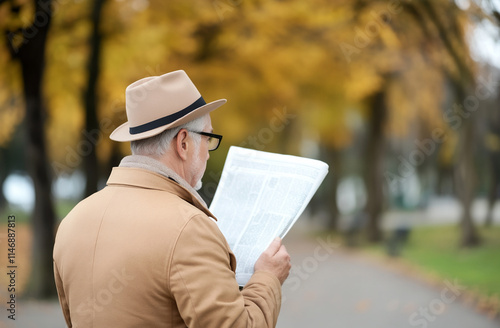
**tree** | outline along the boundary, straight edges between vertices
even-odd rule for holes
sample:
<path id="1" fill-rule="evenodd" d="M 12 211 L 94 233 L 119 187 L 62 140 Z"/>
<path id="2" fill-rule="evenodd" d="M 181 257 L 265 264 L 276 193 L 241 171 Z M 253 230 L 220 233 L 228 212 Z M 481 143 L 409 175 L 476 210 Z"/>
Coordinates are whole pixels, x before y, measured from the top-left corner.
<path id="1" fill-rule="evenodd" d="M 383 157 L 385 152 L 384 124 L 387 119 L 386 91 L 383 87 L 380 91 L 373 95 L 370 104 L 371 117 L 369 118 L 368 135 L 368 141 L 366 147 L 366 158 L 367 168 L 366 172 L 367 196 L 367 207 L 368 219 L 367 226 L 368 240 L 374 242 L 380 241 L 383 237 L 379 222 L 383 209 L 384 204 L 383 175 L 380 173 L 383 172 Z"/>
<path id="2" fill-rule="evenodd" d="M 464 102 L 468 90 L 472 90 L 474 83 L 474 64 L 470 59 L 464 31 L 472 24 L 466 13 L 458 8 L 455 3 L 448 1 L 436 1 L 402 2 L 397 5 L 383 1 L 359 1 L 355 2 L 355 12 L 356 26 L 348 38 L 340 40 L 341 50 L 355 72 L 357 66 L 370 67 L 361 74 L 373 74 L 376 85 L 366 99 L 386 99 L 387 114 L 383 115 L 379 113 L 368 117 L 379 121 L 370 123 L 371 131 L 378 131 L 372 126 L 382 126 L 386 132 L 369 136 L 368 143 L 381 144 L 385 138 L 389 137 L 394 122 L 398 125 L 391 132 L 403 136 L 409 132 L 408 125 L 419 122 L 428 127 L 419 130 L 440 131 L 446 138 L 455 133 L 455 127 L 445 126 L 446 112 L 443 116 L 442 109 L 448 105 L 444 101 L 449 80 L 457 103 Z M 473 118 L 465 120 L 458 132 L 461 140 L 455 177 L 463 192 L 459 194 L 464 210 L 462 221 L 462 245 L 474 245 L 477 241 L 477 236 L 470 215 L 470 207 L 474 193 L 473 164 L 472 155 L 474 149 L 475 123 Z M 378 182 L 373 177 L 382 176 L 383 156 L 373 157 L 366 170 L 376 170 L 368 174 L 367 187 L 369 194 L 367 209 L 370 216 L 368 229 L 372 239 L 378 239 L 379 233 L 371 230 L 377 229 L 381 211 L 379 207 L 373 205 L 381 193 L 381 189 L 374 187 Z M 421 166 L 425 158 L 411 165 L 409 174 L 417 174 L 416 166 Z M 384 102 L 378 101 L 378 106 L 373 108 L 380 108 Z M 363 77 L 358 75 L 354 78 L 355 82 Z M 397 179 L 406 179 L 403 175 Z"/>
<path id="3" fill-rule="evenodd" d="M 496 97 L 488 104 L 489 108 L 487 119 L 488 121 L 488 130 L 485 139 L 485 143 L 489 158 L 491 176 L 488 194 L 488 208 L 484 225 L 487 227 L 491 226 L 493 222 L 493 209 L 500 191 L 500 115 L 496 108 L 499 97 L 500 88 L 497 88 L 496 93 Z M 478 0 L 474 2 L 483 9 L 481 10 L 476 10 L 473 18 L 480 22 L 485 22 L 491 24 L 496 27 L 497 35 L 500 31 L 500 14 L 498 6 L 493 0 L 480 1 Z M 487 67 L 486 70 L 490 72 L 496 69 L 493 67 Z"/>
<path id="4" fill-rule="evenodd" d="M 97 191 L 99 176 L 99 168 L 96 150 L 97 143 L 100 137 L 97 113 L 98 99 L 97 99 L 100 68 L 102 41 L 101 25 L 102 15 L 102 9 L 106 0 L 94 0 L 91 16 L 92 28 L 90 39 L 90 54 L 88 64 L 88 73 L 87 88 L 84 95 L 85 111 L 85 125 L 84 129 L 85 133 L 82 135 L 82 139 L 88 142 L 90 149 L 88 153 L 83 157 L 84 169 L 87 179 L 86 178 L 85 196 L 89 196 L 93 193 Z"/>
<path id="5" fill-rule="evenodd" d="M 484 225 L 489 228 L 493 222 L 493 210 L 500 191 L 500 115 L 497 110 L 493 110 L 490 118 L 489 130 L 487 133 L 485 143 L 488 150 L 489 160 L 491 173 L 491 177 L 488 195 L 488 209 Z"/>
<path id="6" fill-rule="evenodd" d="M 324 182 L 333 188 L 324 204 L 330 204 L 331 226 L 335 226 L 337 212 L 335 195 L 337 180 L 342 174 L 342 152 L 352 146 L 354 140 L 365 139 L 365 158 L 356 161 L 365 165 L 367 193 L 368 234 L 372 240 L 381 240 L 380 222 L 387 196 L 383 178 L 387 172 L 387 151 L 394 140 L 428 136 L 437 128 L 450 140 L 457 132 L 442 119 L 450 85 L 463 85 L 466 93 L 475 74 L 464 35 L 470 23 L 468 15 L 449 0 L 417 2 L 323 0 L 251 1 L 237 2 L 196 0 L 192 2 L 179 1 L 105 2 L 98 0 L 92 2 L 67 2 L 59 5 L 64 15 L 57 15 L 48 51 L 46 94 L 53 120 L 48 129 L 52 159 L 65 171 L 70 171 L 82 164 L 76 158 L 86 161 L 89 186 L 95 186 L 97 163 L 109 163 L 118 149 L 122 154 L 129 151 L 127 144 L 114 145 L 107 137 L 115 127 L 125 121 L 124 90 L 129 83 L 148 75 L 159 75 L 175 69 L 185 69 L 208 100 L 228 97 L 228 106 L 213 114 L 213 125 L 226 136 L 222 148 L 234 144 L 266 150 L 299 153 L 301 141 L 305 136 L 317 143 L 323 157 L 336 170 Z M 207 172 L 220 170 L 224 158 L 224 151 L 212 155 Z M 283 118 L 283 126 L 273 131 L 270 137 L 263 134 L 278 118 Z M 87 14 L 89 5 L 93 6 L 93 24 Z M 438 149 L 453 149 L 450 141 Z M 82 129 L 93 138 L 80 137 Z M 415 149 L 401 150 L 405 156 Z M 83 146 L 92 144 L 90 154 Z M 412 168 L 419 172 L 419 164 Z"/>
<path id="7" fill-rule="evenodd" d="M 33 235 L 33 251 L 32 270 L 28 294 L 38 298 L 46 298 L 55 295 L 55 289 L 52 265 L 52 251 L 54 239 L 55 216 L 51 188 L 51 177 L 44 132 L 45 112 L 42 95 L 42 81 L 45 63 L 45 53 L 46 41 L 52 16 L 51 7 L 51 0 L 32 1 L 35 9 L 31 25 L 25 28 L 12 28 L 7 33 L 7 44 L 14 59 L 20 62 L 22 72 L 23 90 L 26 112 L 25 120 L 27 133 L 26 160 L 30 174 L 34 182 L 35 194 L 35 207 L 32 215 Z M 23 9 L 12 1 L 10 10 L 11 18 L 14 21 Z"/>
<path id="8" fill-rule="evenodd" d="M 463 126 L 460 130 L 460 135 L 462 147 L 459 148 L 458 161 L 455 174 L 459 188 L 457 188 L 462 205 L 463 211 L 461 222 L 461 246 L 473 246 L 478 244 L 480 240 L 472 220 L 471 211 L 472 202 L 475 192 L 476 183 L 475 178 L 473 154 L 476 141 L 475 137 L 476 115 L 471 115 L 464 120 Z M 434 4 L 428 0 L 421 3 L 424 11 L 434 25 L 444 45 L 445 50 L 453 60 L 454 67 L 450 74 L 455 92 L 456 101 L 459 105 L 464 102 L 467 94 L 466 89 L 473 90 L 474 81 L 474 77 L 471 69 L 472 65 L 467 65 L 468 58 L 468 50 L 464 40 L 464 33 L 456 20 L 452 19 L 445 23 L 441 21 L 443 16 L 438 14 Z M 449 9 L 457 11 L 456 6 L 452 5 Z M 459 107 L 454 107 L 456 111 L 460 110 Z M 444 26 L 449 26 L 448 30 Z"/>

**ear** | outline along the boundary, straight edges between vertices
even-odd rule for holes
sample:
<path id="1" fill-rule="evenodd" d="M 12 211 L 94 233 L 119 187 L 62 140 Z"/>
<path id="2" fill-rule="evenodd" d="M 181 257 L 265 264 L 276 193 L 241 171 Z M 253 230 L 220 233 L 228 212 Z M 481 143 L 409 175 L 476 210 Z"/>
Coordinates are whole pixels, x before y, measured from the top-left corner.
<path id="1" fill-rule="evenodd" d="M 185 129 L 181 129 L 178 133 L 176 138 L 175 140 L 175 144 L 176 150 L 180 158 L 184 161 L 188 159 L 188 140 L 189 134 L 187 130 Z"/>

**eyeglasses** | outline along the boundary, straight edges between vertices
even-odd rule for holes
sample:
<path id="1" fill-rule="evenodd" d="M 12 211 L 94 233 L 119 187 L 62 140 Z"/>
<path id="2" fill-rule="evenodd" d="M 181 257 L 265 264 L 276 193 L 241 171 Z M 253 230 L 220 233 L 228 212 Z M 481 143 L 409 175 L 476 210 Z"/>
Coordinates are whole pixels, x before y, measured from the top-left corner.
<path id="1" fill-rule="evenodd" d="M 217 149 L 219 146 L 223 136 L 221 135 L 205 132 L 189 131 L 198 134 L 209 137 L 208 138 L 208 149 L 209 151 L 213 151 Z"/>

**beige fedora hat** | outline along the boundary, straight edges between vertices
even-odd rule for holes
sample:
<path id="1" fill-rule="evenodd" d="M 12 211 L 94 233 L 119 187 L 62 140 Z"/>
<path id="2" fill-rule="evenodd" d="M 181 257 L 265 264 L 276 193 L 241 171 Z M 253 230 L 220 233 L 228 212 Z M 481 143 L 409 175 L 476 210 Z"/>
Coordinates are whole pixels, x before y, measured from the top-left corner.
<path id="1" fill-rule="evenodd" d="M 145 139 L 156 135 L 168 129 L 181 125 L 204 115 L 226 103 L 226 98 L 206 103 L 197 89 L 186 73 L 182 69 L 162 75 L 144 78 L 133 83 L 126 88 L 126 112 L 128 121 L 117 128 L 110 134 L 110 139 L 121 142 Z"/>

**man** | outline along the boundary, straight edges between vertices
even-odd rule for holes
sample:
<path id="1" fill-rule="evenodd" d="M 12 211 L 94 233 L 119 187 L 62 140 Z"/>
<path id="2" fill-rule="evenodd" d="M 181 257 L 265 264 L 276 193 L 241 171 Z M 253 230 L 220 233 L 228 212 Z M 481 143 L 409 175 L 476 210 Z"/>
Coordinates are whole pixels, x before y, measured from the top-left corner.
<path id="1" fill-rule="evenodd" d="M 65 319 L 69 327 L 275 327 L 281 303 L 281 287 L 290 270 L 290 257 L 279 239 L 275 240 L 256 262 L 254 275 L 241 292 L 235 278 L 235 258 L 206 205 L 195 190 L 201 186 L 201 178 L 205 170 L 210 151 L 217 149 L 222 137 L 213 133 L 209 113 L 227 101 L 222 99 L 207 104 L 184 71 L 175 71 L 161 76 L 142 79 L 130 85 L 126 90 L 126 108 L 128 120 L 111 134 L 110 139 L 123 142 L 131 141 L 132 156 L 125 157 L 117 168 L 113 169 L 105 188 L 79 203 L 60 224 L 54 248 L 54 267 L 56 284 Z"/>

